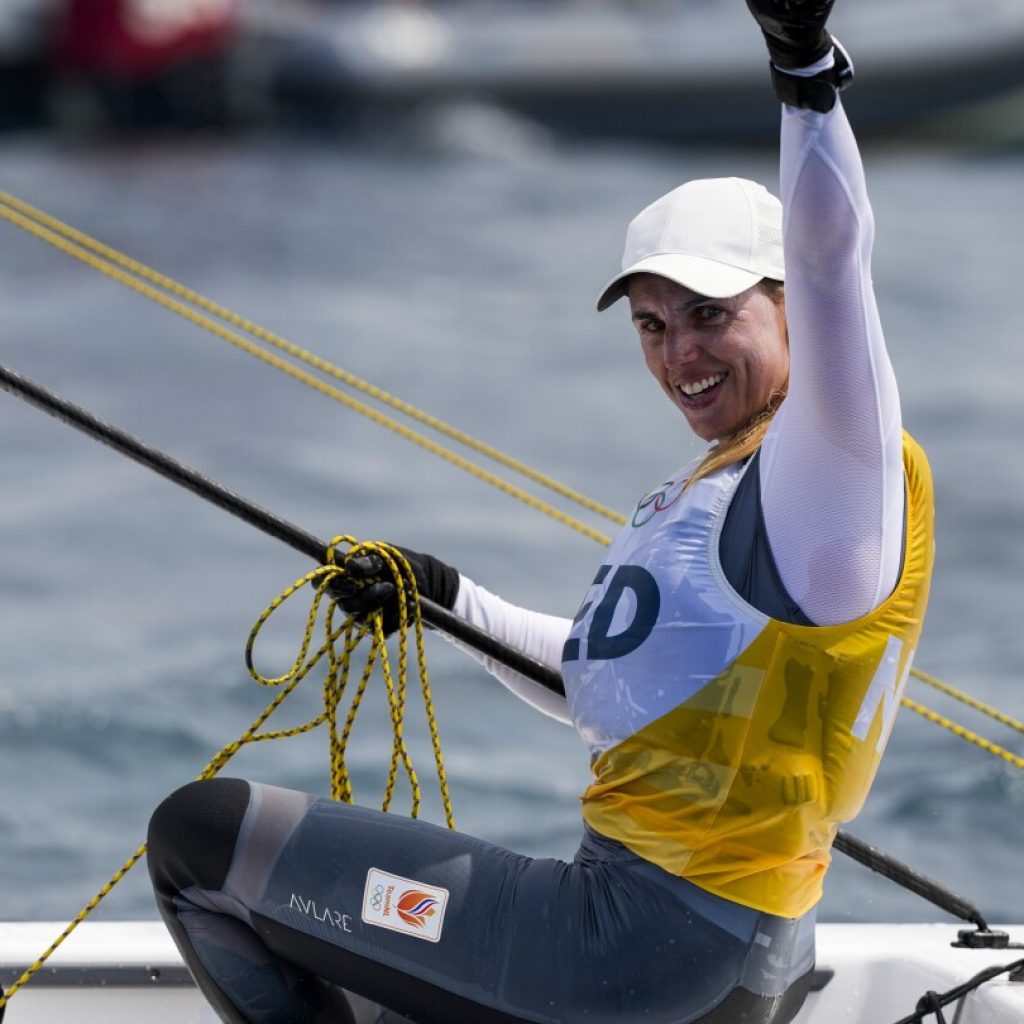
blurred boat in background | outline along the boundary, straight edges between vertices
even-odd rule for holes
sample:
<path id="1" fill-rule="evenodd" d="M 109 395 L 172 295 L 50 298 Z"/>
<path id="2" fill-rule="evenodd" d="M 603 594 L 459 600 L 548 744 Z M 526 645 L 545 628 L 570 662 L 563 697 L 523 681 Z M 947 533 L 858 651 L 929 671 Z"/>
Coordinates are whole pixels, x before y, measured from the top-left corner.
<path id="1" fill-rule="evenodd" d="M 49 70 L 46 58 L 46 28 L 51 17 L 48 6 L 39 0 L 1 0 L 0 5 L 0 130 L 36 124 L 45 119 Z"/>
<path id="2" fill-rule="evenodd" d="M 491 103 L 566 135 L 685 142 L 760 142 L 775 137 L 775 120 L 763 45 L 742 0 L 271 0 L 3 0 L 0 14 L 0 124 L 76 120 L 75 97 L 89 96 L 115 128 L 162 122 L 199 125 L 297 123 L 346 132 L 398 123 L 449 103 Z M 846 101 L 861 136 L 892 135 L 1024 88 L 1024 1 L 1008 0 L 848 0 L 836 9 L 832 27 L 852 53 L 859 76 Z"/>
<path id="3" fill-rule="evenodd" d="M 207 125 L 225 122 L 229 114 L 227 103 L 227 54 L 236 37 L 243 0 L 63 0 L 53 21 L 48 48 L 53 68 L 66 80 L 93 84 L 116 124 L 127 126 L 165 122 Z"/>
<path id="4" fill-rule="evenodd" d="M 424 105 L 483 99 L 569 135 L 688 142 L 760 142 L 777 136 L 774 98 L 767 84 L 767 55 L 743 0 L 445 0 L 433 3 L 402 2 L 301 4 L 249 0 L 243 31 L 275 101 L 332 123 L 378 121 Z M 831 27 L 852 53 L 859 79 L 846 100 L 860 135 L 894 134 L 909 125 L 1024 87 L 1024 1 L 1009 0 L 854 0 L 838 4 Z"/>
<path id="5" fill-rule="evenodd" d="M 231 50 L 238 36 L 239 16 L 245 0 L 0 0 L 0 128 L 16 128 L 56 122 L 76 128 L 135 128 L 161 125 L 206 126 L 226 123 L 231 117 L 230 89 Z"/>

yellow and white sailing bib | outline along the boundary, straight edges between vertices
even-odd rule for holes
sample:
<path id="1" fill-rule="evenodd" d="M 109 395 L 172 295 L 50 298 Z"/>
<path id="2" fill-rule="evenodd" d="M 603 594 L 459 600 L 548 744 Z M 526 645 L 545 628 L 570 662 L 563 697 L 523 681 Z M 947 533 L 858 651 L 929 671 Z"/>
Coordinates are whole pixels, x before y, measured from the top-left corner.
<path id="1" fill-rule="evenodd" d="M 573 720 L 592 753 L 594 782 L 582 796 L 584 820 L 596 831 L 621 842 L 635 853 L 715 894 L 765 912 L 792 918 L 807 912 L 819 899 L 837 828 L 857 815 L 872 782 L 893 723 L 922 627 L 933 561 L 932 485 L 925 453 L 904 434 L 907 516 L 904 563 L 895 591 L 878 609 L 855 621 L 835 626 L 800 626 L 772 620 L 746 603 L 726 581 L 717 555 L 721 528 L 744 467 L 731 465 L 683 492 L 683 476 L 640 501 L 631 523 L 616 537 L 575 621 L 564 650 L 562 669 Z"/>

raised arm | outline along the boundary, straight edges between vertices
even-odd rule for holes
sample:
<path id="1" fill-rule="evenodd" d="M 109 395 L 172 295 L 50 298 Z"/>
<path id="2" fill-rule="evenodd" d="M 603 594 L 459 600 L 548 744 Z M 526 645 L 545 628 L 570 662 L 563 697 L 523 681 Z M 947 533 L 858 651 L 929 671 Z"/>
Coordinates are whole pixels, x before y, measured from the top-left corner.
<path id="1" fill-rule="evenodd" d="M 760 462 L 762 510 L 773 555 L 786 590 L 811 620 L 820 626 L 857 619 L 882 603 L 896 584 L 899 571 L 904 512 L 901 419 L 898 393 L 876 306 L 870 270 L 874 225 L 858 149 L 835 88 L 850 74 L 847 56 L 833 47 L 822 22 L 817 59 L 780 69 L 780 52 L 766 29 L 775 68 L 773 78 L 781 98 L 791 100 L 782 110 L 781 190 L 785 214 L 786 306 L 790 354 L 790 389 L 766 436 Z M 749 1 L 751 7 L 800 8 L 800 3 Z M 827 15 L 832 4 L 811 3 L 807 17 Z"/>

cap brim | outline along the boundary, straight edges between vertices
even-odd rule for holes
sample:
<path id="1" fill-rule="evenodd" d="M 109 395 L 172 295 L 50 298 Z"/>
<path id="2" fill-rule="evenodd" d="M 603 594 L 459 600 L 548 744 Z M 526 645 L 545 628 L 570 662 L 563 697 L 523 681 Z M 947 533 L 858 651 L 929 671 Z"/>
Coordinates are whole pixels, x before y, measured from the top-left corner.
<path id="1" fill-rule="evenodd" d="M 663 277 L 692 290 L 698 294 L 714 298 L 723 298 L 735 296 L 757 284 L 764 276 L 703 257 L 676 253 L 654 255 L 641 260 L 624 270 L 606 285 L 597 301 L 597 311 L 603 311 L 626 294 L 628 286 L 627 279 L 636 273 L 648 273 Z"/>

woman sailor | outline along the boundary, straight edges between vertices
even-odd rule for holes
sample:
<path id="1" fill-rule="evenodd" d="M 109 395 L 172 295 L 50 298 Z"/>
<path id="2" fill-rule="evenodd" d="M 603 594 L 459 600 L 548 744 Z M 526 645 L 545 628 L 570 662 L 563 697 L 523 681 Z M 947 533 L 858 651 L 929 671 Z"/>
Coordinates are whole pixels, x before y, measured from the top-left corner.
<path id="1" fill-rule="evenodd" d="M 230 778 L 191 784 L 168 798 L 152 818 L 149 862 L 161 912 L 203 992 L 226 1022 L 351 1020 L 344 988 L 418 1022 L 786 1022 L 794 1018 L 808 990 L 814 958 L 814 916 L 836 829 L 858 812 L 877 769 L 922 625 L 932 566 L 931 496 L 927 460 L 902 429 L 897 390 L 878 319 L 869 270 L 873 228 L 858 151 L 837 94 L 851 79 L 850 62 L 824 28 L 833 0 L 747 0 L 769 46 L 773 84 L 782 103 L 781 204 L 760 186 L 736 178 L 690 182 L 645 208 L 629 226 L 622 269 L 600 295 L 599 310 L 627 298 L 647 368 L 696 434 L 714 444 L 703 459 L 645 495 L 609 549 L 573 622 L 511 606 L 433 557 L 406 552 L 424 595 L 563 672 L 565 699 L 507 671 L 493 670 L 520 697 L 575 726 L 590 750 L 594 781 L 583 796 L 584 839 L 573 863 L 530 858 L 424 823 Z M 357 616 L 383 607 L 389 629 L 398 626 L 397 596 L 377 555 L 353 558 L 337 596 Z"/>

